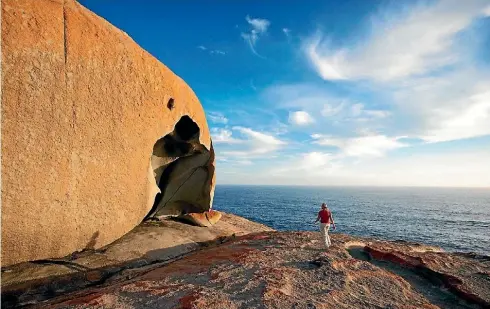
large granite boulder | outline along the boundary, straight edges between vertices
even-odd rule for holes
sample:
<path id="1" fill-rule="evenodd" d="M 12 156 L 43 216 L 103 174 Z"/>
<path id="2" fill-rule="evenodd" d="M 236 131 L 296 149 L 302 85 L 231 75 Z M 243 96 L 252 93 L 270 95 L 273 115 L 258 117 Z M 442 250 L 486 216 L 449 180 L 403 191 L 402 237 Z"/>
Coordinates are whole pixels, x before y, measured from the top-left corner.
<path id="1" fill-rule="evenodd" d="M 214 155 L 204 112 L 196 96 L 185 82 L 139 46 L 127 35 L 73 0 L 2 0 L 2 94 L 1 146 L 2 150 L 2 266 L 27 261 L 64 256 L 78 250 L 98 248 L 116 240 L 140 223 L 145 217 L 155 215 L 179 215 L 190 212 L 201 212 L 211 209 L 214 190 Z"/>

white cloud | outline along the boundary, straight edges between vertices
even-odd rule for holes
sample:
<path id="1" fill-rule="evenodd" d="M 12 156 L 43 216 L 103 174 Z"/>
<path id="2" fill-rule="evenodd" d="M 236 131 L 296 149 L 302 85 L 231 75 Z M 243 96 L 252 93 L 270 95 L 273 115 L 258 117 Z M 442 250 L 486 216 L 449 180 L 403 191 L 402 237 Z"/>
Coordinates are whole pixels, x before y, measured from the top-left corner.
<path id="1" fill-rule="evenodd" d="M 315 174 L 328 174 L 341 165 L 335 162 L 335 158 L 332 154 L 313 151 L 314 152 L 301 153 L 297 154 L 292 158 L 282 161 L 278 161 L 276 165 L 266 172 L 270 175 L 287 177 L 289 175 L 305 175 L 311 176 Z"/>
<path id="2" fill-rule="evenodd" d="M 205 46 L 201 45 L 200 45 L 196 48 L 203 50 L 207 50 L 207 48 Z"/>
<path id="3" fill-rule="evenodd" d="M 243 146 L 239 149 L 235 150 L 226 150 L 221 153 L 227 157 L 231 156 L 236 157 L 248 158 L 251 157 L 258 157 L 263 155 L 272 153 L 276 151 L 287 144 L 287 143 L 281 140 L 270 134 L 259 132 L 249 128 L 241 127 L 237 126 L 232 128 L 233 130 L 241 133 L 244 138 L 240 140 Z"/>
<path id="4" fill-rule="evenodd" d="M 270 21 L 266 19 L 256 18 L 250 18 L 247 14 L 246 19 L 246 21 L 252 26 L 253 30 L 254 30 L 258 33 L 265 33 L 270 25 Z"/>
<path id="5" fill-rule="evenodd" d="M 245 135 L 255 142 L 262 144 L 274 146 L 278 146 L 285 145 L 286 143 L 269 134 L 264 133 L 252 130 L 253 129 L 236 126 L 238 127 L 233 127 L 233 129 L 238 131 Z"/>
<path id="6" fill-rule="evenodd" d="M 308 113 L 304 111 L 297 111 L 295 112 L 290 112 L 289 115 L 289 122 L 296 125 L 302 126 L 310 124 L 315 122 L 314 118 Z"/>
<path id="7" fill-rule="evenodd" d="M 398 140 L 404 137 L 389 137 L 382 135 L 372 135 L 350 138 L 335 138 L 319 134 L 314 134 L 310 136 L 314 139 L 314 144 L 325 146 L 333 146 L 339 148 L 341 151 L 341 155 L 349 157 L 380 157 L 385 155 L 389 151 L 408 146 Z"/>
<path id="8" fill-rule="evenodd" d="M 408 157 L 394 158 L 383 158 L 374 160 L 368 164 L 361 164 L 356 167 L 351 169 L 351 174 L 357 173 L 364 176 L 364 181 L 360 184 L 390 186 L 430 186 L 475 187 L 490 186 L 490 164 L 487 163 L 490 156 L 490 151 L 469 151 L 467 150 L 463 152 L 459 151 L 443 154 L 417 154 Z"/>
<path id="9" fill-rule="evenodd" d="M 289 109 L 296 108 L 304 110 L 314 108 L 320 108 L 329 101 L 334 99 L 326 89 L 313 85 L 305 83 L 299 83 L 297 84 L 282 84 L 270 86 L 264 90 L 263 95 L 264 99 L 274 104 L 275 107 L 287 108 Z"/>
<path id="10" fill-rule="evenodd" d="M 240 143 L 243 141 L 234 138 L 232 137 L 232 133 L 230 130 L 221 128 L 212 128 L 211 131 L 212 139 L 214 144 L 224 143 L 227 144 L 235 144 Z"/>
<path id="11" fill-rule="evenodd" d="M 422 74 L 441 67 L 457 62 L 460 56 L 454 47 L 457 34 L 469 26 L 473 19 L 484 16 L 484 10 L 488 4 L 488 0 L 441 0 L 432 5 L 422 4 L 409 8 L 402 13 L 372 17 L 369 37 L 357 46 L 341 48 L 332 48 L 329 41 L 323 39 L 321 34 L 317 34 L 308 40 L 304 46 L 307 57 L 321 77 L 327 80 L 356 79 L 362 79 L 366 78 L 381 81 L 387 81 Z"/>
<path id="12" fill-rule="evenodd" d="M 477 59 L 473 59 L 477 53 L 471 49 L 479 46 L 476 31 L 468 35 L 468 30 L 476 19 L 489 15 L 489 0 L 441 0 L 433 2 L 421 2 L 404 8 L 403 12 L 385 11 L 372 17 L 369 29 L 369 35 L 358 44 L 341 48 L 331 48 L 331 43 L 318 34 L 310 38 L 304 45 L 307 56 L 321 77 L 328 80 L 356 80 L 363 79 L 374 82 L 371 87 L 386 97 L 392 97 L 393 104 L 391 111 L 379 110 L 371 110 L 361 105 L 351 105 L 351 116 L 360 122 L 392 117 L 398 126 L 393 130 L 412 136 L 417 136 L 428 142 L 440 142 L 490 135 L 490 117 L 488 87 L 490 83 L 490 75 L 479 66 Z M 327 103 L 322 113 L 330 116 L 340 114 L 337 110 L 337 106 Z M 341 106 L 345 114 L 345 106 Z"/>
<path id="13" fill-rule="evenodd" d="M 228 119 L 221 113 L 217 112 L 211 112 L 207 114 L 207 115 L 210 121 L 216 124 L 226 124 L 228 123 Z"/>
<path id="14" fill-rule="evenodd" d="M 310 153 L 306 153 L 302 154 L 302 160 L 301 160 L 299 165 L 301 169 L 306 170 L 316 170 L 320 168 L 323 168 L 327 166 L 331 163 L 332 159 L 332 155 L 330 153 L 314 152 L 308 152 Z"/>
<path id="15" fill-rule="evenodd" d="M 273 103 L 276 107 L 291 109 L 295 108 L 300 109 L 310 115 L 316 115 L 320 114 L 325 117 L 330 118 L 334 118 L 338 121 L 355 121 L 360 118 L 365 121 L 376 120 L 387 117 L 391 115 L 391 111 L 366 108 L 364 104 L 349 100 L 333 96 L 324 88 L 309 84 L 285 84 L 272 86 L 266 89 L 264 93 L 265 99 Z"/>
<path id="16" fill-rule="evenodd" d="M 251 32 L 241 33 L 242 38 L 247 42 L 253 53 L 260 57 L 263 57 L 257 53 L 256 48 L 256 44 L 260 36 L 266 33 L 270 25 L 270 21 L 266 19 L 256 18 L 250 18 L 247 14 L 246 20 L 251 27 Z"/>
<path id="17" fill-rule="evenodd" d="M 490 15 L 490 5 L 489 5 L 484 9 L 483 14 L 484 12 L 484 16 L 489 17 Z"/>
<path id="18" fill-rule="evenodd" d="M 410 125 L 407 132 L 411 135 L 415 135 L 429 142 L 440 142 L 490 135 L 490 97 L 488 85 L 490 85 L 490 73 L 471 69 L 462 69 L 444 75 L 435 77 L 411 79 L 399 86 L 395 93 L 394 99 L 399 108 L 399 119 L 408 119 Z"/>
<path id="19" fill-rule="evenodd" d="M 284 34 L 288 37 L 290 36 L 290 34 L 291 30 L 287 28 L 283 28 L 282 30 Z"/>
<path id="20" fill-rule="evenodd" d="M 438 153 L 424 154 L 413 154 L 409 156 L 392 158 L 388 157 L 375 157 L 367 158 L 359 163 L 346 163 L 339 165 L 335 161 L 319 160 L 319 168 L 303 169 L 293 169 L 299 160 L 286 162 L 279 168 L 272 167 L 249 175 L 241 173 L 235 178 L 222 179 L 226 182 L 235 183 L 274 184 L 289 185 L 332 185 L 389 186 L 421 186 L 444 187 L 490 187 L 490 165 L 488 161 L 490 154 L 490 149 L 474 151 L 476 150 L 457 151 L 442 156 Z M 300 153 L 301 163 L 308 155 Z"/>
<path id="21" fill-rule="evenodd" d="M 311 135 L 313 145 L 306 145 L 299 142 L 284 142 L 278 133 L 259 132 L 245 127 L 232 127 L 233 137 L 242 142 L 225 146 L 231 147 L 220 154 L 226 154 L 236 171 L 234 183 L 278 184 L 351 185 L 490 186 L 490 172 L 488 138 L 483 136 L 490 136 L 490 72 L 480 60 L 481 52 L 474 49 L 481 46 L 481 31 L 477 32 L 475 20 L 483 16 L 490 16 L 490 6 L 488 0 L 477 1 L 438 0 L 421 2 L 404 8 L 404 12 L 393 14 L 393 10 L 382 12 L 374 17 L 363 38 L 356 34 L 344 41 L 358 43 L 339 47 L 329 43 L 328 36 L 316 35 L 305 43 L 305 52 L 319 75 L 328 80 L 350 80 L 340 86 L 343 94 L 355 88 L 351 96 L 339 97 L 328 91 L 334 87 L 309 84 L 278 85 L 264 89 L 263 99 L 271 103 L 271 109 L 304 112 L 317 121 L 312 126 L 317 134 Z M 460 142 L 444 144 L 444 148 L 425 144 L 463 139 L 480 136 L 481 144 Z M 247 33 L 253 52 L 260 35 L 251 23 L 251 31 Z M 406 136 L 422 139 L 418 145 L 404 141 Z M 280 151 L 287 146 L 294 159 Z M 252 163 L 240 170 L 241 160 Z M 289 113 L 290 122 L 295 123 L 295 114 Z M 277 159 L 260 162 L 276 155 Z M 331 153 L 312 150 L 322 149 Z M 396 152 L 396 156 L 390 156 L 390 152 Z"/>
<path id="22" fill-rule="evenodd" d="M 467 101 L 467 107 L 460 112 L 447 110 L 445 111 L 437 111 L 435 117 L 439 117 L 439 120 L 433 128 L 429 129 L 426 135 L 422 136 L 423 139 L 429 142 L 438 142 L 454 140 L 486 135 L 490 135 L 490 91 L 476 94 L 469 97 Z"/>

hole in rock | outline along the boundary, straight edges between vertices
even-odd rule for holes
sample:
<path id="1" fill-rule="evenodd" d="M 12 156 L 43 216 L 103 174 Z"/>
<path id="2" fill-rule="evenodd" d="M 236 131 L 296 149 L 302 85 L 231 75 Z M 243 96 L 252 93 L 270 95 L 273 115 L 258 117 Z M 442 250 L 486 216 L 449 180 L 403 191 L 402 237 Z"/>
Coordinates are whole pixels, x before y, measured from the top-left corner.
<path id="1" fill-rule="evenodd" d="M 183 141 L 189 141 L 193 138 L 199 138 L 200 129 L 199 128 L 197 124 L 188 116 L 183 116 L 177 123 L 175 126 L 175 130 L 174 131 L 179 138 Z"/>
<path id="2" fill-rule="evenodd" d="M 376 259 L 372 257 L 366 249 L 366 247 L 360 246 L 351 246 L 347 248 L 350 255 L 354 258 L 359 260 L 366 261 L 378 267 L 386 270 L 405 279 L 412 287 L 416 291 L 425 297 L 428 301 L 442 309 L 469 309 L 482 308 L 476 304 L 471 303 L 462 298 L 445 288 L 440 278 L 428 269 L 420 267 L 412 268 L 404 267 L 394 262 Z"/>
<path id="3" fill-rule="evenodd" d="M 172 98 L 170 98 L 167 104 L 167 108 L 170 110 L 172 110 L 174 107 L 174 99 Z"/>
<path id="4" fill-rule="evenodd" d="M 175 216 L 192 212 L 201 212 L 209 210 L 211 202 L 211 186 L 214 170 L 210 163 L 213 153 L 200 143 L 200 128 L 189 116 L 185 115 L 174 125 L 174 130 L 155 142 L 151 159 L 151 166 L 156 183 L 161 191 L 156 196 L 152 207 L 145 219 L 157 216 Z"/>

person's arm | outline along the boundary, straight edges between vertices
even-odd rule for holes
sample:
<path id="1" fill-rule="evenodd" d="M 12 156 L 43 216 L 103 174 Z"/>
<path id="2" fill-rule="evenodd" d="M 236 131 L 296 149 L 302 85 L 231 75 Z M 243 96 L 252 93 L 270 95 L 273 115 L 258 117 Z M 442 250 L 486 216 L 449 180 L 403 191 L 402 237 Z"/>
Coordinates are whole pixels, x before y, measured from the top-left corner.
<path id="1" fill-rule="evenodd" d="M 314 223 L 317 223 L 320 219 L 320 213 L 318 213 L 317 217 Z"/>

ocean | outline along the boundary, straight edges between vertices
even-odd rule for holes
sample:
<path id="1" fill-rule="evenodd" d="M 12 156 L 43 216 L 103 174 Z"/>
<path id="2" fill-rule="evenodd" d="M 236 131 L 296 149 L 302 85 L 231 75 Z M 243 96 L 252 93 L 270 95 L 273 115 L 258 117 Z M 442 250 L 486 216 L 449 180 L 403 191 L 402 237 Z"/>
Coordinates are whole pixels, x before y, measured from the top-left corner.
<path id="1" fill-rule="evenodd" d="M 404 240 L 438 246 L 448 251 L 473 252 L 490 256 L 490 189 L 480 188 L 411 188 L 345 187 L 261 186 L 217 185 L 215 193 L 213 209 L 232 213 L 269 226 L 280 231 L 315 231 L 319 229 L 314 222 L 322 201 L 326 202 L 333 214 L 337 227 L 337 232 L 358 236 L 365 236 L 389 240 Z"/>

